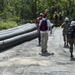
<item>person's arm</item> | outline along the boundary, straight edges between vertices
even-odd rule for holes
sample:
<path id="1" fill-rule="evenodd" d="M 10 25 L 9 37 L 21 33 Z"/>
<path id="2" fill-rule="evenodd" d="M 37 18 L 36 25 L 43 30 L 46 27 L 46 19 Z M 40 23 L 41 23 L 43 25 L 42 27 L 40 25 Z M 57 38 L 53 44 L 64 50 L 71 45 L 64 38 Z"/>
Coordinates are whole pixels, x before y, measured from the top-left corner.
<path id="1" fill-rule="evenodd" d="M 50 34 L 52 34 L 52 27 L 50 27 Z"/>
<path id="2" fill-rule="evenodd" d="M 40 31 L 40 28 L 42 20 L 40 20 L 38 27 L 38 31 Z"/>
<path id="3" fill-rule="evenodd" d="M 52 34 L 52 25 L 50 21 L 51 20 L 46 20 L 48 21 L 48 25 L 50 29 L 50 34 Z"/>
<path id="4" fill-rule="evenodd" d="M 62 28 L 64 27 L 64 23 L 61 23 L 63 24 L 59 27 Z"/>
<path id="5" fill-rule="evenodd" d="M 36 18 L 35 23 L 36 27 L 38 27 L 38 20 Z"/>

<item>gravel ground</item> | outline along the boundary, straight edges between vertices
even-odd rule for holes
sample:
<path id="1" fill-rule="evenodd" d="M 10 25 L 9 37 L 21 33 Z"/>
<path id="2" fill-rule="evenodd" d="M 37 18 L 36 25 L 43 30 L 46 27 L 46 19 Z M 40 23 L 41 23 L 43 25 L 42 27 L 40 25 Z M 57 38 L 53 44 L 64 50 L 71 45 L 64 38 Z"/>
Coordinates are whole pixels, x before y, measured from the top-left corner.
<path id="1" fill-rule="evenodd" d="M 42 55 L 41 51 L 41 47 L 36 45 L 38 44 L 38 40 L 37 38 L 33 40 L 26 42 L 23 43 L 19 45 L 9 49 L 0 53 L 0 75 L 75 75 L 75 59 L 71 60 L 70 57 L 69 48 L 64 48 L 63 45 L 62 28 L 61 30 L 58 26 L 57 28 L 53 28 L 53 35 L 52 33 L 51 37 L 49 33 L 48 48 L 48 53 L 43 53 Z M 75 52 L 74 50 L 74 54 L 75 56 Z M 74 49 L 75 51 L 75 46 Z"/>

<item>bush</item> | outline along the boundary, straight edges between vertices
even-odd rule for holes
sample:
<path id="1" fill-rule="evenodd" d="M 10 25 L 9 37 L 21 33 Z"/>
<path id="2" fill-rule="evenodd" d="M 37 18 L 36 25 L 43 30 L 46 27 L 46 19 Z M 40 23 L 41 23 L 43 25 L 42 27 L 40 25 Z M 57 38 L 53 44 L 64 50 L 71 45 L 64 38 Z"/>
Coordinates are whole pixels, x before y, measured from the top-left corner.
<path id="1" fill-rule="evenodd" d="M 30 21 L 32 22 L 30 23 L 35 23 L 35 19 L 34 19 Z"/>
<path id="2" fill-rule="evenodd" d="M 20 21 L 20 17 L 15 16 L 6 20 L 9 21 L 14 21 L 18 23 Z"/>
<path id="3" fill-rule="evenodd" d="M 11 28 L 14 27 L 19 25 L 15 22 L 13 21 L 7 21 L 5 22 L 0 22 L 0 30 Z"/>

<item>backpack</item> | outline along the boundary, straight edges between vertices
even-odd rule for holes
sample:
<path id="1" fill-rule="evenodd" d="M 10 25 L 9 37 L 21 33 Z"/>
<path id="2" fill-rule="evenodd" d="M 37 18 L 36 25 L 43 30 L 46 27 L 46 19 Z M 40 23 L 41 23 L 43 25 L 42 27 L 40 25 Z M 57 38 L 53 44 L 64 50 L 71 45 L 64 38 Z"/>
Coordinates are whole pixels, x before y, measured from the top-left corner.
<path id="1" fill-rule="evenodd" d="M 56 13 L 55 18 L 56 19 L 58 19 L 58 15 Z"/>
<path id="2" fill-rule="evenodd" d="M 75 38 L 75 29 L 74 28 L 70 28 L 68 31 L 67 35 L 68 39 L 70 39 Z"/>
<path id="3" fill-rule="evenodd" d="M 43 20 L 41 23 L 40 29 L 41 31 L 45 31 L 48 30 L 47 21 L 48 20 Z"/>

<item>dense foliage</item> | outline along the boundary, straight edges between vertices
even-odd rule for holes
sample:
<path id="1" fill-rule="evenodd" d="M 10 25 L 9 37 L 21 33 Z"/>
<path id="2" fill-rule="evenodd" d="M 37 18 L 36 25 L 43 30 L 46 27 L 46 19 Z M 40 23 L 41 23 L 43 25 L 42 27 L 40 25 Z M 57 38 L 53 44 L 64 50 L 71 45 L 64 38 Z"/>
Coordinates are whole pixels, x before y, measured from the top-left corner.
<path id="1" fill-rule="evenodd" d="M 33 20 L 38 16 L 40 12 L 44 13 L 48 13 L 50 19 L 52 19 L 52 17 L 55 11 L 59 12 L 57 13 L 61 12 L 64 17 L 67 16 L 72 19 L 74 16 L 75 18 L 75 0 L 0 0 L 0 21 L 3 20 L 1 21 L 11 20 L 9 21 L 14 21 L 18 23 L 19 21 L 23 19 L 26 20 Z"/>

